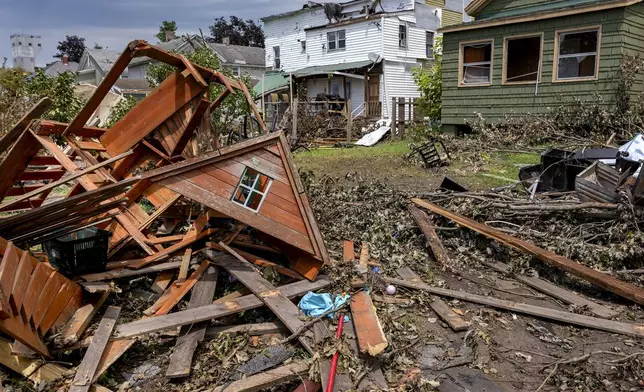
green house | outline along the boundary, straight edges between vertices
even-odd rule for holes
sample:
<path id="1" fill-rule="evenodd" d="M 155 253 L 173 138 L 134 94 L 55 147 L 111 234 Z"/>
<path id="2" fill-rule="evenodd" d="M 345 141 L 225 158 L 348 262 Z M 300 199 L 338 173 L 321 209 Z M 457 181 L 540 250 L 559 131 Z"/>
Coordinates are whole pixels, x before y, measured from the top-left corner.
<path id="1" fill-rule="evenodd" d="M 606 105 L 614 105 L 617 91 L 617 75 L 623 56 L 644 54 L 644 3 L 640 0 L 473 0 L 465 9 L 476 21 L 443 28 L 443 73 L 442 122 L 446 132 L 454 132 L 463 128 L 467 120 L 473 120 L 478 112 L 487 120 L 493 121 L 509 116 L 545 113 L 551 108 L 579 99 L 589 99 L 595 94 L 601 95 Z M 634 93 L 642 89 L 642 82 L 633 85 Z"/>

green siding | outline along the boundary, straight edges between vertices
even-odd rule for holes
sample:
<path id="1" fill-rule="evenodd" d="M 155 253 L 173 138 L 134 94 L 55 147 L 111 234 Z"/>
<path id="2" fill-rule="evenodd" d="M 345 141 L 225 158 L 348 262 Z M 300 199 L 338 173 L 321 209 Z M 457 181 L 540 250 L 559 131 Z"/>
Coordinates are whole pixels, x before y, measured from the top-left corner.
<path id="1" fill-rule="evenodd" d="M 503 25 L 482 29 L 445 33 L 443 40 L 443 87 L 442 120 L 444 124 L 463 124 L 465 119 L 473 120 L 475 113 L 481 113 L 486 119 L 495 120 L 508 116 L 544 113 L 550 108 L 575 99 L 590 99 L 594 93 L 602 95 L 608 106 L 614 102 L 615 85 L 614 80 L 621 61 L 622 43 L 622 32 L 625 10 L 620 8 L 612 10 L 517 24 Z M 602 25 L 599 80 L 595 81 L 552 83 L 555 31 L 596 25 Z M 535 85 L 501 85 L 502 72 L 503 42 L 504 37 L 530 33 L 544 33 L 543 56 L 543 63 L 538 95 L 535 95 Z M 459 42 L 484 39 L 494 38 L 493 69 L 493 77 L 492 86 L 470 87 L 458 87 L 458 68 Z M 638 27 L 637 35 L 632 39 L 641 41 L 633 46 L 642 44 L 642 29 Z M 632 17 L 639 24 L 644 20 L 640 12 Z"/>
<path id="2" fill-rule="evenodd" d="M 624 18 L 622 26 L 623 35 L 622 36 L 622 54 L 632 56 L 640 55 L 640 57 L 644 56 L 644 3 L 639 3 L 629 7 L 624 10 Z M 639 72 L 631 92 L 631 98 L 635 99 L 638 94 L 644 91 L 644 72 Z"/>
<path id="3" fill-rule="evenodd" d="M 541 12 L 553 11 L 559 9 L 591 5 L 594 3 L 601 3 L 601 0 L 513 0 L 492 0 L 489 4 L 480 11 L 476 16 L 476 20 L 510 17 Z"/>
<path id="4" fill-rule="evenodd" d="M 551 0 L 492 0 L 487 6 L 482 9 L 476 17 L 477 20 L 481 19 L 486 18 L 490 15 L 500 12 L 518 9 L 531 7 L 535 5 L 544 4 L 554 2 Z"/>

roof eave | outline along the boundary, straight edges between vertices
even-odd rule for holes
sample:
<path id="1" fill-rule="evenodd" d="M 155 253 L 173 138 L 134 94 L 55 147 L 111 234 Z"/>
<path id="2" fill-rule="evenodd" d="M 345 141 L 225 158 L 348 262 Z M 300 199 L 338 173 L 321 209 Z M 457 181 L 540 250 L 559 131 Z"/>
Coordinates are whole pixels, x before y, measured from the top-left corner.
<path id="1" fill-rule="evenodd" d="M 466 23 L 442 28 L 437 31 L 440 33 L 446 33 L 473 30 L 496 26 L 500 25 L 527 22 L 573 15 L 601 11 L 616 8 L 625 7 L 642 2 L 643 0 L 623 0 L 607 3 L 602 3 L 579 7 L 575 7 L 534 14 L 516 16 L 489 20 L 485 20 L 478 22 Z"/>

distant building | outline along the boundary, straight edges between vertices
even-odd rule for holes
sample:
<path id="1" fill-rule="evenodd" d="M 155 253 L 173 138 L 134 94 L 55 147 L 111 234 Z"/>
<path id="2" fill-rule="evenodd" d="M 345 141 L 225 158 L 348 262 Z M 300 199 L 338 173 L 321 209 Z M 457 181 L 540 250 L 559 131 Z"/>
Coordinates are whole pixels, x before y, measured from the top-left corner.
<path id="1" fill-rule="evenodd" d="M 12 47 L 12 55 L 13 67 L 19 67 L 23 69 L 27 72 L 35 72 L 36 58 L 40 53 L 42 48 L 41 40 L 41 36 L 26 34 L 13 34 L 10 36 Z"/>
<path id="2" fill-rule="evenodd" d="M 62 59 L 51 63 L 47 64 L 44 71 L 45 75 L 55 77 L 66 72 L 71 72 L 75 74 L 77 72 L 79 65 L 77 62 L 70 62 L 67 55 L 63 55 Z"/>

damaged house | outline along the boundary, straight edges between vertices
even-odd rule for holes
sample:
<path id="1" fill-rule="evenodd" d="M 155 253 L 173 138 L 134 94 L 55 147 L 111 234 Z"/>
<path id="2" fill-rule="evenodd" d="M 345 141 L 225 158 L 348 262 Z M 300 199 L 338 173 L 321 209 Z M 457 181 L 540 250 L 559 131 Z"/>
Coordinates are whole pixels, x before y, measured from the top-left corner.
<path id="1" fill-rule="evenodd" d="M 450 26 L 440 30 L 444 35 L 442 123 L 446 131 L 455 132 L 465 127 L 466 120 L 473 120 L 479 112 L 485 119 L 494 121 L 507 115 L 544 114 L 551 108 L 576 99 L 586 99 L 596 94 L 602 95 L 606 105 L 614 105 L 618 87 L 617 73 L 623 57 L 639 55 L 644 49 L 644 43 L 641 38 L 641 25 L 644 14 L 644 5 L 639 1 L 539 1 L 475 0 L 465 10 L 476 18 L 474 22 Z M 641 84 L 635 83 L 633 88 L 641 88 Z"/>
<path id="2" fill-rule="evenodd" d="M 419 93 L 413 79 L 412 69 L 432 59 L 432 49 L 438 29 L 451 23 L 463 22 L 462 2 L 443 1 L 395 0 L 370 1 L 359 0 L 335 4 L 320 4 L 312 2 L 298 10 L 262 18 L 265 34 L 266 66 L 276 72 L 283 89 L 288 89 L 288 75 L 293 75 L 295 82 L 308 88 L 307 98 L 313 100 L 320 94 L 327 94 L 351 101 L 350 111 L 352 115 L 379 118 L 389 116 L 392 97 L 418 98 Z M 266 75 L 271 82 L 265 89 L 273 92 L 279 89 L 272 81 L 275 75 Z M 279 73 L 285 76 L 279 79 Z"/>

